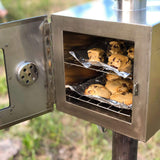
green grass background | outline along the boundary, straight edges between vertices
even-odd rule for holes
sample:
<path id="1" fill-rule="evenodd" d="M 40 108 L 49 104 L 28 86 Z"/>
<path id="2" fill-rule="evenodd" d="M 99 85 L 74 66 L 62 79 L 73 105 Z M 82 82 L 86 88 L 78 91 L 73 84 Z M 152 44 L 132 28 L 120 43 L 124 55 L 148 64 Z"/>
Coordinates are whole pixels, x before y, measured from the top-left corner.
<path id="1" fill-rule="evenodd" d="M 112 133 L 109 129 L 106 134 L 103 134 L 98 130 L 96 125 L 90 123 L 57 111 L 56 112 L 56 107 L 54 113 L 50 113 L 36 118 L 26 122 L 27 123 L 19 124 L 9 128 L 9 130 L 0 130 L 0 139 L 11 138 L 16 138 L 21 139 L 22 143 L 22 147 L 20 153 L 15 157 L 10 159 L 25 160 L 52 160 L 50 159 L 59 160 L 111 160 L 112 142 Z M 2 0 L 3 4 L 7 9 L 9 13 L 7 17 L 0 21 L 9 21 L 32 17 L 51 13 L 62 10 L 74 5 L 80 4 L 88 0 L 74 0 L 76 1 L 68 0 L 64 1 L 60 0 Z M 138 155 L 138 160 L 160 160 L 160 134 L 159 132 L 146 143 L 139 142 Z M 0 80 L 0 98 L 4 98 L 7 93 L 7 89 L 5 79 L 5 74 L 1 73 Z M 0 67 L 3 67 L 3 55 L 1 50 L 0 55 Z M 0 106 L 2 108 L 8 105 L 7 101 L 6 103 Z"/>

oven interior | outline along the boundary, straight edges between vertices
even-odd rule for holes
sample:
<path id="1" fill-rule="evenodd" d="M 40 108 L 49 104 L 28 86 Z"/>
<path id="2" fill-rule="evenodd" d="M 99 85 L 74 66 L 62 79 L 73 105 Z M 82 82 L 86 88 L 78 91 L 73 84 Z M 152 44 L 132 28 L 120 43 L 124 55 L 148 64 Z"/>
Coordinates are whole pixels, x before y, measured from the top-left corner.
<path id="1" fill-rule="evenodd" d="M 104 114 L 130 123 L 132 122 L 132 112 L 133 106 L 130 108 L 118 107 L 111 103 L 106 102 L 101 100 L 101 98 L 97 97 L 88 96 L 84 94 L 85 90 L 90 86 L 88 85 L 96 84 L 97 77 L 104 77 L 97 82 L 104 86 L 110 80 L 106 79 L 106 75 L 118 75 L 113 71 L 107 70 L 104 66 L 100 66 L 94 65 L 94 62 L 92 61 L 90 66 L 88 68 L 87 63 L 90 58 L 89 55 L 89 50 L 96 48 L 100 48 L 104 51 L 103 58 L 102 57 L 98 61 L 103 59 L 103 63 L 108 64 L 109 62 L 109 57 L 113 54 L 123 54 L 127 57 L 130 52 L 134 53 L 134 42 L 120 39 L 116 39 L 111 37 L 103 37 L 84 34 L 70 32 L 64 31 L 63 34 L 64 53 L 65 73 L 65 78 L 66 100 L 68 102 L 79 106 L 84 107 L 90 110 Z M 133 73 L 134 57 L 132 57 L 132 61 L 129 57 L 128 60 L 132 65 L 129 76 L 122 78 L 120 75 L 119 78 L 131 82 L 130 85 L 132 85 L 132 89 L 125 91 L 131 95 L 133 101 Z M 111 42 L 115 43 L 118 42 L 119 46 L 115 45 L 114 47 Z M 122 93 L 113 93 L 116 94 L 125 94 L 121 92 Z M 86 63 L 86 65 L 83 65 L 83 62 Z M 116 88 L 113 83 L 113 88 Z M 75 55 L 71 54 L 75 52 Z M 99 81 L 102 80 L 102 83 Z M 130 50 L 132 47 L 132 51 Z M 112 66 L 113 68 L 117 68 Z M 89 63 L 90 64 L 90 60 Z"/>

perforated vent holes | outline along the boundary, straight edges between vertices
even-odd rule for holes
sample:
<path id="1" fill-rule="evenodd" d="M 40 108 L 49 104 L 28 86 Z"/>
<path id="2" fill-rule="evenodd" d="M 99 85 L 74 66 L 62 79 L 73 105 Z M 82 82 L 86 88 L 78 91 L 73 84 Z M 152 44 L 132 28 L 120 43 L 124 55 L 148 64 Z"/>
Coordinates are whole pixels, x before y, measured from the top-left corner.
<path id="1" fill-rule="evenodd" d="M 31 62 L 22 62 L 18 65 L 17 70 L 17 78 L 19 82 L 23 85 L 27 86 L 31 85 L 37 80 L 38 76 L 38 69 L 36 65 Z"/>

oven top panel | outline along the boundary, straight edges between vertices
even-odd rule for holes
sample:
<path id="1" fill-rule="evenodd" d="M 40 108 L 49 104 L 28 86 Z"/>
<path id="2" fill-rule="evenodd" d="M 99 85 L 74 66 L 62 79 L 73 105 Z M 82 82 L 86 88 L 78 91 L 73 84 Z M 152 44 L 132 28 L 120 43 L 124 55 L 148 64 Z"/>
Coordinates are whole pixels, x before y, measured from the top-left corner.
<path id="1" fill-rule="evenodd" d="M 90 19 L 115 22 L 129 23 L 136 24 L 153 26 L 159 23 L 160 21 L 160 1 L 158 0 L 148 0 L 147 3 L 147 8 L 143 10 L 139 11 L 119 11 L 114 8 L 115 2 L 112 0 L 102 0 L 98 1 L 87 3 L 86 4 L 71 8 L 67 10 L 59 12 L 56 13 L 56 15 L 79 18 Z"/>

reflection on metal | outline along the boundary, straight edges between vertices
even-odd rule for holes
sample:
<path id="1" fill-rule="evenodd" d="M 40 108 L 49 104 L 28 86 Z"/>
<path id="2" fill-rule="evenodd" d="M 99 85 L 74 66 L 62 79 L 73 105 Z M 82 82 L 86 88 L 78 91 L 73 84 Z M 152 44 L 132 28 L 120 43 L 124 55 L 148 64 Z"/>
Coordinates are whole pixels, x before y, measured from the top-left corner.
<path id="1" fill-rule="evenodd" d="M 17 78 L 19 82 L 23 85 L 27 86 L 31 85 L 37 80 L 38 76 L 38 69 L 36 65 L 31 62 L 23 62 L 19 64 L 17 68 Z"/>
<path id="2" fill-rule="evenodd" d="M 115 2 L 112 0 L 100 0 L 98 1 L 97 1 L 89 3 L 75 7 L 71 8 L 67 10 L 56 13 L 56 15 L 61 15 L 69 17 L 81 18 L 86 19 L 100 20 L 112 22 L 118 22 L 147 25 L 154 25 L 160 22 L 160 1 L 158 0 L 148 0 L 146 4 L 146 9 L 144 9 L 133 11 L 124 10 L 124 11 L 119 10 L 115 9 Z M 145 8 L 141 6 L 145 6 L 145 2 L 144 0 L 140 1 L 136 0 L 135 3 L 136 4 L 140 3 L 139 5 L 143 8 Z M 129 1 L 127 0 L 122 0 L 125 1 Z"/>

